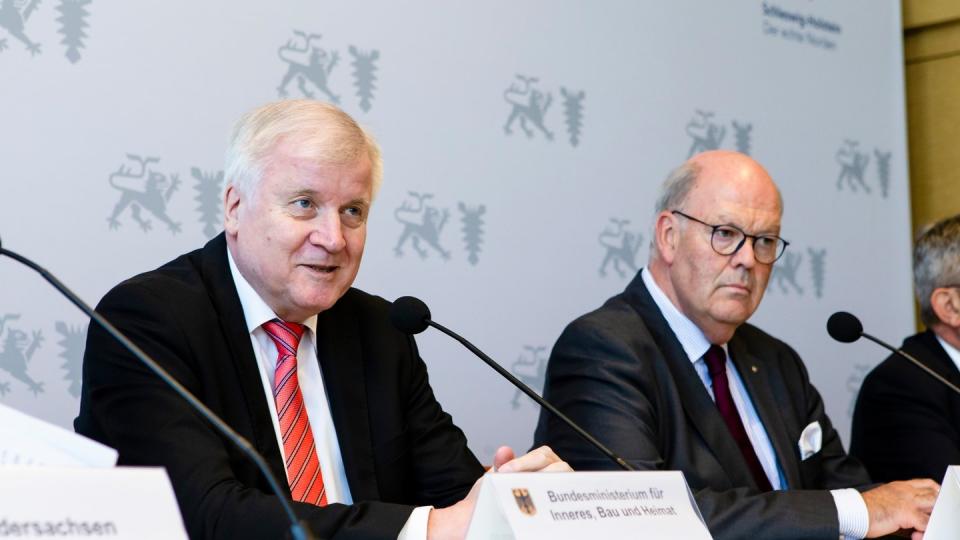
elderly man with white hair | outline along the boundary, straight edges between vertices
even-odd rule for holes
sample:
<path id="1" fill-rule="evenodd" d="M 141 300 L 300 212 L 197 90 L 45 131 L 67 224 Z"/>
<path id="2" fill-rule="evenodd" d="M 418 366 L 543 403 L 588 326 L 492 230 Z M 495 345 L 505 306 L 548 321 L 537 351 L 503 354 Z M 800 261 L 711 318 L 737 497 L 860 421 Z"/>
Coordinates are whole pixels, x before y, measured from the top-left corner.
<path id="1" fill-rule="evenodd" d="M 103 299 L 97 309 L 263 454 L 276 477 L 284 479 L 297 516 L 322 538 L 459 538 L 464 536 L 478 494 L 474 484 L 484 471 L 467 447 L 466 438 L 436 401 L 414 340 L 390 326 L 387 301 L 351 287 L 363 255 L 369 213 L 383 174 L 379 149 L 372 137 L 340 109 L 317 101 L 295 100 L 270 103 L 247 114 L 239 123 L 227 154 L 223 233 L 199 249 L 115 286 Z M 169 474 L 191 538 L 282 538 L 288 525 L 285 513 L 255 465 L 99 328 L 91 324 L 84 360 L 83 388 L 76 430 L 119 450 L 120 465 L 163 465 Z M 500 471 L 570 470 L 545 447 L 515 459 L 512 450 L 502 446 L 492 460 Z"/>

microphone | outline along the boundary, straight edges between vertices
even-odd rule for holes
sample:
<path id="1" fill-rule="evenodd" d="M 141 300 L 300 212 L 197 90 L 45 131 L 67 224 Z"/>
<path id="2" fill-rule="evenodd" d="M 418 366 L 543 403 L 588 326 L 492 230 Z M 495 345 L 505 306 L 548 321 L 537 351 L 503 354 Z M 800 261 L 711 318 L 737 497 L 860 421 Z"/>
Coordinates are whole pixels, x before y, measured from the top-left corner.
<path id="1" fill-rule="evenodd" d="M 425 303 L 415 297 L 405 296 L 394 301 L 390 309 L 390 319 L 395 328 L 409 335 L 414 335 L 423 332 L 429 325 L 459 342 L 503 377 L 545 409 L 572 429 L 585 440 L 624 470 L 629 471 L 637 470 L 591 435 L 525 384 L 467 340 L 449 329 L 433 321 L 429 309 Z"/>
<path id="2" fill-rule="evenodd" d="M 863 334 L 863 326 L 857 317 L 847 312 L 839 311 L 830 316 L 827 322 L 827 330 L 830 336 L 836 340 L 845 343 L 851 343 L 858 340 Z"/>
<path id="3" fill-rule="evenodd" d="M 250 442 L 237 433 L 146 353 L 130 340 L 106 319 L 94 310 L 54 276 L 35 262 L 14 252 L 2 248 L 0 243 L 0 256 L 6 256 L 15 260 L 37 272 L 72 303 L 100 326 L 179 395 L 197 412 L 211 424 L 219 432 L 233 443 L 251 459 L 260 470 L 280 502 L 290 522 L 290 532 L 293 540 L 310 540 L 314 538 L 305 524 L 298 521 L 292 507 L 283 494 L 277 479 L 271 472 L 265 460 L 254 448 Z"/>
<path id="4" fill-rule="evenodd" d="M 894 347 L 871 335 L 864 332 L 861 321 L 854 315 L 847 312 L 839 311 L 830 316 L 827 323 L 827 331 L 832 338 L 840 342 L 851 343 L 863 337 L 887 349 L 912 363 L 956 393 L 960 395 L 960 389 L 930 368 L 911 355 L 900 349 Z"/>
<path id="5" fill-rule="evenodd" d="M 408 335 L 413 335 L 421 333 L 428 327 L 431 315 L 429 309 L 424 302 L 417 298 L 409 296 L 404 296 L 395 300 L 390 309 L 390 319 L 395 328 Z"/>

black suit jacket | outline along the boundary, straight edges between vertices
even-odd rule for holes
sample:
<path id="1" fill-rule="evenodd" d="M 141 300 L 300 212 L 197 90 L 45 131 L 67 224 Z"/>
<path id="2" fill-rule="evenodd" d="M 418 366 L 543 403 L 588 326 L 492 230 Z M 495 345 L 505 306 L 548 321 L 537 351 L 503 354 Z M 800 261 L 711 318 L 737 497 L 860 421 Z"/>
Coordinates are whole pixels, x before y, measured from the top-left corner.
<path id="1" fill-rule="evenodd" d="M 638 275 L 624 292 L 608 300 L 601 308 L 577 319 L 566 328 L 553 349 L 547 371 L 545 397 L 635 467 L 642 470 L 682 470 L 714 538 L 822 538 L 835 540 L 838 536 L 837 510 L 828 489 L 859 486 L 870 482 L 862 466 L 847 456 L 798 355 L 788 345 L 747 324 L 740 326 L 727 348 L 768 434 L 790 490 L 760 494 L 734 440 L 695 369 Z M 535 444 L 548 444 L 577 470 L 616 469 L 614 464 L 561 423 L 541 412 Z M 802 461 L 797 443 L 805 426 L 817 420 L 823 429 L 822 451 Z"/>
<path id="2" fill-rule="evenodd" d="M 960 397 L 912 363 L 896 355 L 891 355 L 869 373 L 861 387 L 854 414 L 851 445 L 851 453 L 863 461 L 875 481 L 889 481 L 916 478 L 931 478 L 939 482 L 943 478 L 947 465 L 960 464 Z M 960 386 L 960 371 L 940 344 L 931 330 L 906 338 L 901 348 L 955 385 Z"/>
<path id="3" fill-rule="evenodd" d="M 332 504 L 323 508 L 296 502 L 296 514 L 323 538 L 395 538 L 415 505 L 446 506 L 462 498 L 483 471 L 459 430 L 436 401 L 413 339 L 393 329 L 388 320 L 388 303 L 352 288 L 330 309 L 318 314 L 317 352 L 354 505 Z M 102 330 L 91 324 L 84 358 L 83 387 L 76 431 L 118 449 L 122 465 L 164 465 L 170 477 L 191 538 L 283 538 L 288 527 L 282 508 L 253 464 Z M 97 309 L 265 456 L 275 476 L 287 489 L 286 476 L 240 302 L 229 271 L 225 239 L 222 234 L 201 249 L 180 257 L 160 268 L 123 282 L 105 296 Z"/>

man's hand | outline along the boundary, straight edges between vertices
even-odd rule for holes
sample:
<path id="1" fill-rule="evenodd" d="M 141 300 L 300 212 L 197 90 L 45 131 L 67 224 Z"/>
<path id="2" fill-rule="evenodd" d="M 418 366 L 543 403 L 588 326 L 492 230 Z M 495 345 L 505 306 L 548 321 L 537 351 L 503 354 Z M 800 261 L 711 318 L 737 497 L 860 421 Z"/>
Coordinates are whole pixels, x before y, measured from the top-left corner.
<path id="1" fill-rule="evenodd" d="M 460 539 L 465 537 L 479 493 L 480 480 L 476 481 L 466 498 L 447 508 L 431 510 L 428 519 L 428 540 Z M 496 451 L 493 461 L 493 472 L 572 472 L 570 466 L 562 460 L 547 446 L 540 447 L 518 458 L 510 447 L 503 446 Z"/>
<path id="2" fill-rule="evenodd" d="M 514 458 L 514 453 L 511 448 L 504 446 L 498 449 L 494 457 L 494 472 L 573 472 L 572 468 L 558 457 L 549 446 L 542 446 L 518 458 Z"/>
<path id="3" fill-rule="evenodd" d="M 481 479 L 477 480 L 466 497 L 452 506 L 440 509 L 432 509 L 429 514 L 427 528 L 427 540 L 458 540 L 465 537 L 479 493 Z"/>
<path id="4" fill-rule="evenodd" d="M 903 529 L 907 530 L 915 529 L 912 538 L 916 540 L 922 537 L 922 533 L 926 527 L 940 488 L 938 484 L 931 480 L 915 480 L 891 482 L 862 493 L 869 515 L 869 526 L 867 537 L 872 538 L 891 534 Z"/>

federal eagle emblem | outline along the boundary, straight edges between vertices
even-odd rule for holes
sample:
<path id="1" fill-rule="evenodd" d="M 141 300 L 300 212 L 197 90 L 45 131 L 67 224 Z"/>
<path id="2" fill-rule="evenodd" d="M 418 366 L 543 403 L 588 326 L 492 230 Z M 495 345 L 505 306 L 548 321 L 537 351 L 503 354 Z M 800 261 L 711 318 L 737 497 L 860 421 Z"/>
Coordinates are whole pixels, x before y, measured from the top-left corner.
<path id="1" fill-rule="evenodd" d="M 530 495 L 528 489 L 524 488 L 513 488 L 512 493 L 520 511 L 524 514 L 531 516 L 535 515 L 537 511 L 531 496 Z"/>

